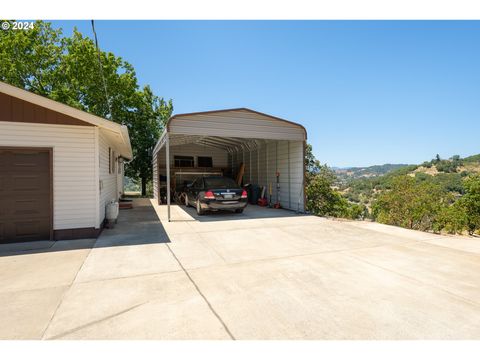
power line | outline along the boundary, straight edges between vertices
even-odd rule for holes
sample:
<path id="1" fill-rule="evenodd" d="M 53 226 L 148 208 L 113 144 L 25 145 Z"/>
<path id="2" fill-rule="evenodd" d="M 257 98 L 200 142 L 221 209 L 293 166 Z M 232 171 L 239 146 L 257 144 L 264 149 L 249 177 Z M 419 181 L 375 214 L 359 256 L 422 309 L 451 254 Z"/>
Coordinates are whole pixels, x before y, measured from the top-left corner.
<path id="1" fill-rule="evenodd" d="M 107 87 L 105 79 L 103 72 L 103 68 L 101 60 L 100 51 L 98 43 L 96 31 L 95 32 L 94 20 L 91 20 L 92 30 L 94 35 L 95 43 L 97 51 L 100 74 L 102 79 L 106 100 L 109 113 L 109 114 L 110 119 L 112 115 L 112 111 L 107 89 Z"/>

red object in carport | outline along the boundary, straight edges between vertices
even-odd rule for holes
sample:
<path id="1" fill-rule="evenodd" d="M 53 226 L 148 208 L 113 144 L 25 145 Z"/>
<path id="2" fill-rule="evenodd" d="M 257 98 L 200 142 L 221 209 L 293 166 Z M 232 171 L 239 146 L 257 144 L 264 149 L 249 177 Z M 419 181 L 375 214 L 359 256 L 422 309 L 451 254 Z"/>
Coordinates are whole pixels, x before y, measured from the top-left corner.
<path id="1" fill-rule="evenodd" d="M 133 207 L 133 206 L 131 202 L 119 202 L 119 208 L 120 210 L 127 209 L 132 209 Z"/>
<path id="2" fill-rule="evenodd" d="M 265 198 L 261 198 L 259 199 L 258 200 L 258 204 L 259 206 L 263 206 L 263 207 L 268 205 L 268 200 Z"/>

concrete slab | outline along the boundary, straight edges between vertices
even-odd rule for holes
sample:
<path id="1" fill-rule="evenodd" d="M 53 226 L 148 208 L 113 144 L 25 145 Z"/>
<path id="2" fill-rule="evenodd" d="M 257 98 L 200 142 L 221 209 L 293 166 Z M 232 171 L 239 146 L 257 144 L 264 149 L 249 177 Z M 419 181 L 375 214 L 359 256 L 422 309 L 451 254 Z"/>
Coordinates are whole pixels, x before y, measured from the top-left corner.
<path id="1" fill-rule="evenodd" d="M 137 245 L 101 247 L 92 249 L 90 256 L 86 260 L 82 269 L 77 278 L 77 282 L 84 282 L 98 280 L 118 278 L 136 276 L 176 271 L 180 271 L 180 267 L 164 244 L 141 244 Z"/>
<path id="2" fill-rule="evenodd" d="M 53 287 L 51 288 L 23 291 L 6 292 L 0 293 L 0 339 L 4 340 L 13 339 L 19 339 L 28 340 L 41 339 L 67 287 Z"/>
<path id="3" fill-rule="evenodd" d="M 169 245 L 184 267 L 188 269 L 193 268 L 222 265 L 226 263 L 225 259 L 199 234 L 174 234 L 170 235 L 171 242 Z"/>
<path id="4" fill-rule="evenodd" d="M 52 248 L 50 252 L 45 252 L 33 253 L 29 252 L 20 255 L 4 256 L 0 257 L 0 293 L 7 292 L 39 289 L 53 287 L 66 286 L 71 284 L 91 249 L 69 250 L 60 251 L 56 248 Z"/>
<path id="5" fill-rule="evenodd" d="M 292 242 L 294 246 L 304 253 L 319 252 L 327 252 L 361 248 L 372 247 L 388 244 L 405 244 L 411 242 L 411 240 L 400 237 L 379 233 L 366 229 L 356 227 L 349 222 L 328 221 L 299 225 L 291 224 L 282 227 L 282 230 L 294 238 Z"/>
<path id="6" fill-rule="evenodd" d="M 383 234 L 397 237 L 398 238 L 403 238 L 415 241 L 426 241 L 443 237 L 444 236 L 431 233 L 421 231 L 417 230 L 412 230 L 368 221 L 334 220 L 334 221 L 342 223 L 347 223 L 351 226 L 357 228 L 365 229 L 368 231 L 372 231 Z"/>
<path id="7" fill-rule="evenodd" d="M 443 237 L 438 237 L 432 240 L 427 241 L 428 243 L 449 248 L 480 255 L 480 238 L 475 238 L 471 237 L 471 238 L 452 236 L 441 236 Z"/>
<path id="8" fill-rule="evenodd" d="M 85 249 L 90 249 L 94 246 L 96 239 L 93 238 L 89 239 L 80 239 L 73 241 L 44 241 L 30 242 L 12 243 L 0 244 L 0 257 L 19 255 L 23 255 L 55 252 L 76 250 Z"/>
<path id="9" fill-rule="evenodd" d="M 0 244 L 0 256 L 5 256 L 28 251 L 35 250 L 45 250 L 49 249 L 54 246 L 56 241 L 34 241 L 30 242 L 10 243 Z"/>
<path id="10" fill-rule="evenodd" d="M 246 212 L 246 218 L 230 219 L 238 214 L 220 214 L 221 218 L 218 222 L 213 221 L 218 214 L 208 215 L 209 221 L 185 222 L 183 227 L 179 226 L 182 222 L 176 222 L 174 232 L 170 233 L 169 224 L 165 224 L 167 232 L 171 238 L 173 249 L 178 249 L 184 266 L 189 269 L 198 267 L 202 264 L 208 266 L 221 263 L 220 259 L 227 263 L 234 263 L 238 262 L 326 252 L 377 246 L 389 243 L 394 244 L 404 244 L 413 241 L 408 238 L 395 236 L 356 227 L 349 222 L 331 221 L 311 216 L 303 216 L 287 211 L 281 210 L 263 209 L 259 211 Z M 254 220 L 252 213 L 262 215 L 266 212 L 283 215 L 276 218 L 271 215 Z M 214 256 L 216 262 L 198 260 L 203 256 Z M 191 209 L 186 210 L 189 214 Z"/>
<path id="11" fill-rule="evenodd" d="M 423 285 L 397 274 L 368 264 L 344 253 L 335 253 L 276 260 L 262 261 L 192 270 L 190 274 L 237 339 L 468 339 L 480 337 L 480 308 L 455 296 L 435 288 Z"/>
<path id="12" fill-rule="evenodd" d="M 95 244 L 77 277 L 77 281 L 81 282 L 160 273 L 180 270 L 180 267 L 164 244 L 170 241 L 165 231 L 148 199 L 137 199 L 134 209 L 121 210 L 118 222 L 113 229 L 104 229 L 101 235 Z"/>
<path id="13" fill-rule="evenodd" d="M 435 288 L 439 288 L 463 298 L 467 301 L 480 305 L 480 256 L 471 253 L 426 243 L 417 242 L 401 246 L 385 246 L 348 252 L 358 259 L 416 280 L 421 283 L 430 285 Z"/>
<path id="14" fill-rule="evenodd" d="M 228 335 L 218 320 L 213 314 L 187 277 L 183 272 L 176 272 L 167 274 L 144 276 L 74 284 L 63 300 L 53 320 L 45 333 L 45 338 L 80 339 L 195 339 L 199 338 L 220 339 L 227 339 Z"/>
<path id="15" fill-rule="evenodd" d="M 275 227 L 280 224 L 290 223 L 294 223 L 298 221 L 298 225 L 311 217 L 297 214 L 291 211 L 267 209 L 255 210 L 256 206 L 252 206 L 246 208 L 243 214 L 237 214 L 229 212 L 207 214 L 203 216 L 197 216 L 193 208 L 183 209 L 193 216 L 195 220 L 188 222 L 189 226 L 193 231 L 198 232 L 224 231 L 262 228 L 269 227 Z"/>

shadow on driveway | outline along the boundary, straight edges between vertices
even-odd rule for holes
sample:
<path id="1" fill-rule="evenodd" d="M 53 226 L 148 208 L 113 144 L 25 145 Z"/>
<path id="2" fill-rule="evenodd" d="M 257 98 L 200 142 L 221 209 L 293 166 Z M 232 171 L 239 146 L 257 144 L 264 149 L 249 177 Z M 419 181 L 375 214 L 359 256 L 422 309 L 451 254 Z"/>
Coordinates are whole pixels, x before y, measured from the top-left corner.
<path id="1" fill-rule="evenodd" d="M 133 209 L 120 210 L 118 221 L 113 229 L 104 229 L 98 239 L 84 239 L 52 241 L 41 241 L 18 243 L 0 244 L 0 257 L 7 256 L 21 255 L 50 252 L 97 248 L 148 244 L 159 243 L 166 243 L 170 242 L 169 238 L 164 228 L 150 202 L 149 199 L 133 199 Z"/>
<path id="2" fill-rule="evenodd" d="M 283 218 L 287 218 L 303 216 L 306 215 L 292 210 L 282 209 L 276 209 L 249 204 L 244 210 L 243 213 L 239 214 L 228 210 L 208 211 L 203 215 L 198 215 L 194 207 L 187 207 L 184 205 L 179 205 L 175 204 L 176 211 L 172 213 L 171 222 L 184 222 L 188 221 L 211 222 L 238 220 L 260 219 Z M 166 209 L 166 205 L 160 205 L 159 207 Z"/>

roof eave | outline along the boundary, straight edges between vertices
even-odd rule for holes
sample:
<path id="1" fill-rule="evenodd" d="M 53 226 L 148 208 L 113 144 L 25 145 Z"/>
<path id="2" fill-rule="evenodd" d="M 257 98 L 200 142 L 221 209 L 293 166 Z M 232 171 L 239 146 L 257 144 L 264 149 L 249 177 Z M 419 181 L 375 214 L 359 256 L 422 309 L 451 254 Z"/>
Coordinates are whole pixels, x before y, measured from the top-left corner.
<path id="1" fill-rule="evenodd" d="M 176 118 L 181 117 L 187 116 L 219 113 L 237 111 L 246 111 L 258 114 L 259 115 L 265 116 L 275 120 L 291 124 L 299 127 L 304 131 L 305 142 L 307 139 L 307 133 L 306 129 L 303 125 L 281 118 L 271 115 L 254 110 L 244 107 L 240 108 L 234 108 L 226 109 L 214 110 L 199 112 L 186 113 L 176 114 L 170 117 L 167 122 L 166 127 L 167 131 L 170 131 L 170 122 Z"/>
<path id="2" fill-rule="evenodd" d="M 8 84 L 0 81 L 0 92 L 36 105 L 47 108 L 90 124 L 116 132 L 120 134 L 126 148 L 126 153 L 121 155 L 131 160 L 133 157 L 130 140 L 127 127 L 123 125 L 114 122 L 97 116 L 75 108 L 56 101 L 20 88 Z"/>

